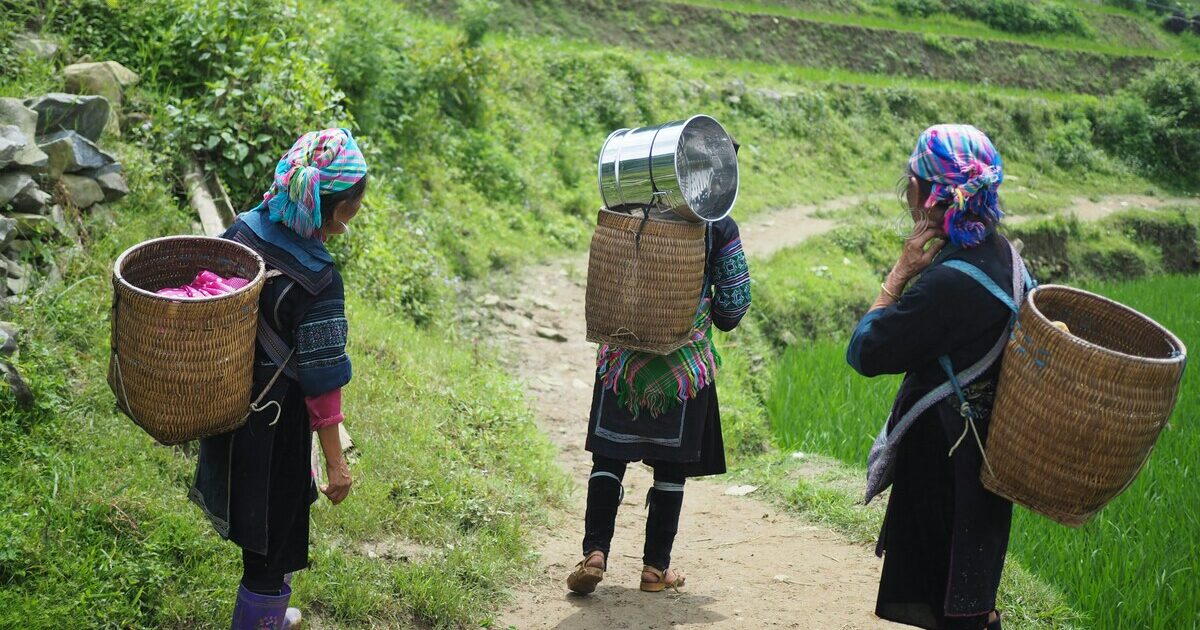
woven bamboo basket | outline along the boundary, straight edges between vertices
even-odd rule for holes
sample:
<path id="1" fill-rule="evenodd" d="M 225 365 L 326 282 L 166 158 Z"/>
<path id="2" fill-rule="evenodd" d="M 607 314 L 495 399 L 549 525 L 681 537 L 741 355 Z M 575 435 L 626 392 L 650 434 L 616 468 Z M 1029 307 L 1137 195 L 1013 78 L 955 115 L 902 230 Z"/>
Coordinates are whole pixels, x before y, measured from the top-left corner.
<path id="1" fill-rule="evenodd" d="M 981 468 L 981 483 L 992 492 L 1068 526 L 1080 527 L 1131 484 L 1147 460 L 1175 405 L 1186 360 L 1186 348 L 1176 336 L 1143 314 L 1101 296 L 1064 286 L 1046 285 L 1033 290 L 1022 307 L 1004 355 L 986 449 L 988 465 Z M 1052 325 L 1056 321 L 1066 323 L 1069 333 Z"/>
<path id="2" fill-rule="evenodd" d="M 650 219 L 601 209 L 590 249 L 585 309 L 588 341 L 658 354 L 669 354 L 689 342 L 703 288 L 706 257 L 706 224 Z"/>
<path id="3" fill-rule="evenodd" d="M 162 444 L 176 444 L 229 431 L 244 424 L 250 400 L 258 305 L 266 271 L 262 258 L 250 248 L 231 241 L 212 237 L 184 236 L 155 239 L 132 247 L 118 258 L 113 273 L 114 298 L 108 382 L 122 411 Z M 252 282 L 235 293 L 211 298 L 179 299 L 156 295 L 159 289 L 189 284 L 204 268 L 224 277 L 250 278 Z"/>

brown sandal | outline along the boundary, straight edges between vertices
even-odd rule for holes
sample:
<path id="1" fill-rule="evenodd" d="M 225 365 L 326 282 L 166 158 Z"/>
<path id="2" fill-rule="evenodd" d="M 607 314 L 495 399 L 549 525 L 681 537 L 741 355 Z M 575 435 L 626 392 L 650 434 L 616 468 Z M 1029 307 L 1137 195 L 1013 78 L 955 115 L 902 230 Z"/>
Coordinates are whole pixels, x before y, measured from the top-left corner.
<path id="1" fill-rule="evenodd" d="M 643 567 L 643 578 L 640 584 L 640 590 L 644 592 L 661 592 L 668 588 L 673 590 L 678 593 L 680 587 L 684 586 L 687 578 L 677 571 L 676 579 L 667 583 L 664 572 L 652 566 L 647 565 Z M 648 581 L 644 579 L 644 574 L 648 572 L 657 577 L 656 581 Z"/>
<path id="2" fill-rule="evenodd" d="M 588 554 L 583 561 L 579 562 L 574 570 L 567 579 L 567 586 L 570 591 L 580 594 L 589 594 L 595 591 L 597 585 L 603 580 L 605 569 L 589 566 L 588 563 L 593 557 L 598 556 L 607 563 L 603 552 L 597 550 Z"/>

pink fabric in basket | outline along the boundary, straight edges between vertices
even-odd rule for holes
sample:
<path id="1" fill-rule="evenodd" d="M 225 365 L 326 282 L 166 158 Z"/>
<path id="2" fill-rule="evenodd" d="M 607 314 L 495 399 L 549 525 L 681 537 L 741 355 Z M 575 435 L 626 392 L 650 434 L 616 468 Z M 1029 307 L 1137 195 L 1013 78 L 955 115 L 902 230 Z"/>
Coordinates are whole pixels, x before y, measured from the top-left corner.
<path id="1" fill-rule="evenodd" d="M 168 297 L 179 298 L 199 298 L 214 297 L 231 293 L 249 284 L 249 280 L 236 277 L 226 279 L 208 270 L 203 270 L 196 277 L 191 284 L 176 288 L 166 288 L 159 290 L 157 294 Z"/>

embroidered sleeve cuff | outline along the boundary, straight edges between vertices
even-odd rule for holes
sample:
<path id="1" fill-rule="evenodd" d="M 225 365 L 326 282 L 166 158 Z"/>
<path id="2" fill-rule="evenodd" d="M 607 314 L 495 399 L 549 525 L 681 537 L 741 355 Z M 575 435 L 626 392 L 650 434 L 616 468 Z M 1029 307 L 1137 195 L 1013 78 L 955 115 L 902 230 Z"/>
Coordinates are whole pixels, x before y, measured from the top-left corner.
<path id="1" fill-rule="evenodd" d="M 314 397 L 306 397 L 305 401 L 309 417 L 310 427 L 313 431 L 343 422 L 344 418 L 341 407 L 341 389 L 339 388 Z"/>

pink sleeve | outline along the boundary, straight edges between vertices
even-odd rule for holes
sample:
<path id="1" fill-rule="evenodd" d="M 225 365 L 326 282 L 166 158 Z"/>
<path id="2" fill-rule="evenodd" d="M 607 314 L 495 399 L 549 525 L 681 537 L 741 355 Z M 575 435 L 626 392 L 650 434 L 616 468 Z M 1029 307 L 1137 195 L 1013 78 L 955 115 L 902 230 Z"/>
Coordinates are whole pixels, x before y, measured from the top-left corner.
<path id="1" fill-rule="evenodd" d="M 306 397 L 306 404 L 308 411 L 310 423 L 310 427 L 313 431 L 343 422 L 344 418 L 341 408 L 341 389 L 339 388 L 314 397 Z"/>

